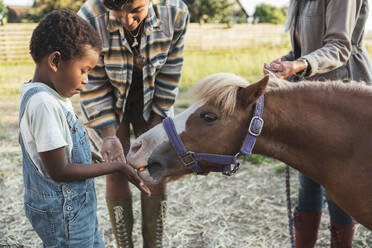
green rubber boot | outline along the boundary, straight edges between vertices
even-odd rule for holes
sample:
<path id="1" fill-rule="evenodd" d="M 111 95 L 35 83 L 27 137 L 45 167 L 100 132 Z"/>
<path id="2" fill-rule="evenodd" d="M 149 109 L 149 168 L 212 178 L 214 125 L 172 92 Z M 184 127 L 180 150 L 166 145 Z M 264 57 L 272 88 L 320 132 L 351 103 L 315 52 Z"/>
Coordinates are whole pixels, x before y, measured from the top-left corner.
<path id="1" fill-rule="evenodd" d="M 142 225 L 143 247 L 146 248 L 162 248 L 163 223 L 165 217 L 166 207 L 166 195 L 154 195 L 149 197 L 142 193 L 141 194 L 142 221 Z"/>
<path id="2" fill-rule="evenodd" d="M 112 227 L 116 242 L 118 248 L 133 248 L 132 234 L 133 224 L 132 201 L 132 197 L 131 195 L 124 198 L 114 199 L 106 199 L 109 214 Z"/>

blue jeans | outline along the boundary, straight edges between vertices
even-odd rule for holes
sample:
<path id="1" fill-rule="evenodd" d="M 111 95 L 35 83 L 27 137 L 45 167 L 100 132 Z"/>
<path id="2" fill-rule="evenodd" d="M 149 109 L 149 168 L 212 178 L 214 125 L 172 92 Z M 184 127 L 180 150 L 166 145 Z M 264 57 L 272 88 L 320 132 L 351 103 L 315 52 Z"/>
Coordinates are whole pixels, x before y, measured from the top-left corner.
<path id="1" fill-rule="evenodd" d="M 299 172 L 299 181 L 300 183 L 299 188 L 298 203 L 297 210 L 301 212 L 321 212 L 323 205 L 324 194 L 326 198 L 331 221 L 336 224 L 340 225 L 344 225 L 352 223 L 352 218 L 348 215 L 342 210 L 327 196 L 326 196 L 324 192 L 324 188 L 320 185 L 309 178 L 305 176 Z"/>
<path id="2" fill-rule="evenodd" d="M 23 143 L 22 130 L 20 130 L 20 141 L 23 157 L 24 199 L 25 213 L 31 224 L 43 243 L 43 248 L 58 248 L 62 247 L 77 248 L 104 248 L 105 246 L 101 237 L 98 231 L 97 206 L 97 202 L 95 188 L 93 179 L 61 183 L 53 182 L 43 165 L 39 170 L 33 162 Z M 92 163 L 91 156 L 91 152 L 87 135 L 83 127 L 78 121 L 74 114 L 70 112 L 61 104 L 61 107 L 66 117 L 67 124 L 68 124 L 73 142 L 72 156 L 68 159 L 74 163 L 85 164 L 87 166 Z M 24 94 L 20 105 L 19 120 L 21 120 L 26 108 L 27 104 L 31 97 L 44 89 L 40 87 L 33 87 Z"/>

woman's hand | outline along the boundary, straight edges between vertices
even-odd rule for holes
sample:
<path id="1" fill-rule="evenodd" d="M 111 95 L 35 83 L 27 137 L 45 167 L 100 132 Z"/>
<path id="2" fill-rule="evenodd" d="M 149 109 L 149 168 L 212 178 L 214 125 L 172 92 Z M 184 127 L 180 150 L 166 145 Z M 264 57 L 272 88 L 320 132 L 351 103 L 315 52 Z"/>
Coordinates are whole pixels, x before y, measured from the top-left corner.
<path id="1" fill-rule="evenodd" d="M 105 162 L 126 162 L 125 156 L 124 155 L 124 151 L 121 143 L 118 137 L 114 136 L 110 136 L 109 138 L 103 138 L 103 142 L 102 144 L 101 151 L 102 157 Z"/>
<path id="2" fill-rule="evenodd" d="M 269 71 L 273 73 L 278 77 L 282 79 L 286 79 L 288 77 L 306 69 L 307 67 L 306 63 L 302 61 L 282 61 L 280 59 L 276 60 L 275 60 L 269 64 L 270 65 L 266 64 L 264 66 L 264 71 L 265 75 L 268 74 L 268 70 Z"/>
<path id="3" fill-rule="evenodd" d="M 147 186 L 146 186 L 142 180 L 138 175 L 136 170 L 134 168 L 127 164 L 123 163 L 122 169 L 121 170 L 125 177 L 132 183 L 140 190 L 145 193 L 149 196 L 151 196 L 151 192 Z"/>
<path id="4" fill-rule="evenodd" d="M 270 64 L 264 63 L 264 67 L 263 69 L 264 75 L 268 75 L 269 73 L 269 71 L 273 73 L 275 73 L 275 71 L 273 71 L 272 65 L 277 64 L 277 65 L 281 64 L 282 61 L 281 58 L 279 58 L 277 59 L 272 61 Z"/>

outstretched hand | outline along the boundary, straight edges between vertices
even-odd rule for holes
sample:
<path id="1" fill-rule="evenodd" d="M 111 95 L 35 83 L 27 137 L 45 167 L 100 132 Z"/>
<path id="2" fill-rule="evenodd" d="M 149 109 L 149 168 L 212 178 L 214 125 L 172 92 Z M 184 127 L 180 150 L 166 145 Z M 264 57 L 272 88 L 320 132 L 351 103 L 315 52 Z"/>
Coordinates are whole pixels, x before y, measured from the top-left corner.
<path id="1" fill-rule="evenodd" d="M 297 73 L 306 69 L 306 65 L 304 62 L 300 61 L 284 61 L 280 59 L 276 59 L 269 64 L 264 63 L 264 73 L 265 75 L 269 74 L 269 72 L 273 73 L 278 77 L 282 79 L 285 79 Z"/>
<path id="2" fill-rule="evenodd" d="M 108 139 L 104 139 L 101 149 L 101 153 L 104 161 L 111 163 L 114 162 L 118 162 L 122 163 L 121 171 L 128 180 L 129 181 L 134 184 L 137 188 L 149 196 L 151 195 L 151 191 L 149 189 L 138 175 L 135 169 L 126 163 L 126 160 L 124 155 L 124 151 L 121 143 L 119 139 L 117 138 Z"/>
<path id="3" fill-rule="evenodd" d="M 103 158 L 99 155 L 93 151 L 91 152 L 92 156 L 92 161 L 95 163 L 100 163 L 104 162 Z"/>
<path id="4" fill-rule="evenodd" d="M 151 192 L 147 186 L 146 186 L 142 180 L 138 175 L 136 170 L 132 167 L 129 165 L 124 163 L 122 167 L 122 172 L 128 180 L 129 181 L 134 184 L 137 188 L 149 196 L 151 196 Z"/>
<path id="5" fill-rule="evenodd" d="M 104 161 L 109 162 L 126 162 L 125 156 L 124 155 L 124 151 L 121 143 L 119 139 L 118 138 L 115 138 L 111 139 L 105 139 L 102 144 L 101 151 L 102 157 Z"/>

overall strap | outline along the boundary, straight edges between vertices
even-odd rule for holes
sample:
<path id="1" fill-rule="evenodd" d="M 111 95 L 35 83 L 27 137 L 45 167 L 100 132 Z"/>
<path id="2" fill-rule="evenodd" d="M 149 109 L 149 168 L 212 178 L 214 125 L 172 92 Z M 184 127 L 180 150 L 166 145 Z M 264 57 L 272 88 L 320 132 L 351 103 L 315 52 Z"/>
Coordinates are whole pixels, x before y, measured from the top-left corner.
<path id="1" fill-rule="evenodd" d="M 38 93 L 46 90 L 41 87 L 34 87 L 30 89 L 26 91 L 26 92 L 22 98 L 20 105 L 19 116 L 19 121 L 18 123 L 19 131 L 20 129 L 21 120 L 24 114 L 27 104 L 32 96 Z M 42 173 L 39 168 L 35 165 L 25 147 L 22 136 L 21 132 L 20 130 L 19 133 L 19 143 L 20 145 L 26 160 L 31 164 L 32 164 L 35 169 L 40 173 Z"/>
<path id="2" fill-rule="evenodd" d="M 20 105 L 19 118 L 19 124 L 20 126 L 20 122 L 24 114 L 25 109 L 30 98 L 37 93 L 41 92 L 43 91 L 48 93 L 48 91 L 42 87 L 34 87 L 26 91 L 23 97 Z M 74 126 L 74 115 L 69 111 L 66 108 L 63 104 L 58 101 L 66 117 L 66 120 L 71 130 Z"/>
<path id="3" fill-rule="evenodd" d="M 47 91 L 41 87 L 34 87 L 28 90 L 27 90 L 23 97 L 20 105 L 19 118 L 19 127 L 22 118 L 24 114 L 25 109 L 30 98 L 37 93 L 41 92 L 42 91 Z"/>

